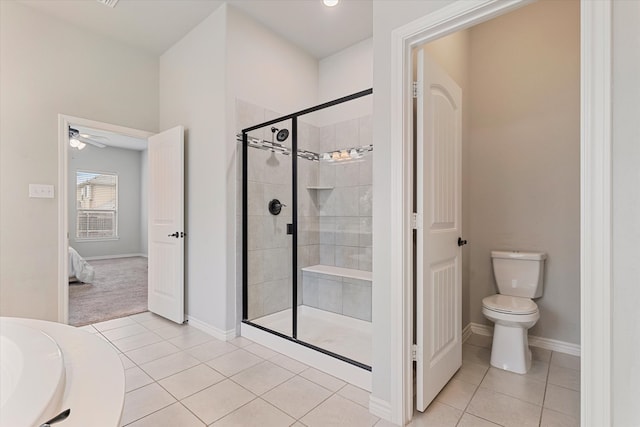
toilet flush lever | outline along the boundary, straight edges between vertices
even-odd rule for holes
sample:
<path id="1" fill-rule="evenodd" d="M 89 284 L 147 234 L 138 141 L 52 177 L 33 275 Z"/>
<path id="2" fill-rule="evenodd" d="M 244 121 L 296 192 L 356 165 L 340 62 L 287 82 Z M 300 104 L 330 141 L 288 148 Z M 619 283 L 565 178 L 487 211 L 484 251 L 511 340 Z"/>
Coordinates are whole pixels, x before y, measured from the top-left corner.
<path id="1" fill-rule="evenodd" d="M 467 240 L 464 240 L 460 237 L 459 236 L 457 243 L 459 247 L 463 246 L 467 244 Z"/>

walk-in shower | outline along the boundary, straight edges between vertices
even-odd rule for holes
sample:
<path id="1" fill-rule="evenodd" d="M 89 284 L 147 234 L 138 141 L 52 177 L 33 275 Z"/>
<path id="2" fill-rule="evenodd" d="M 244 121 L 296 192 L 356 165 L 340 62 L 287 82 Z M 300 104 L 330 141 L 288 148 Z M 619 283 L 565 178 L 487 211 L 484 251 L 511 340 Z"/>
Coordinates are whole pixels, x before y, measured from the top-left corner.
<path id="1" fill-rule="evenodd" d="M 253 117 L 264 117 L 266 121 L 244 128 L 238 137 L 242 150 L 242 320 L 246 324 L 339 359 L 367 370 L 371 370 L 372 220 L 372 164 L 373 156 L 370 89 L 295 113 L 278 117 L 274 114 L 257 112 Z"/>

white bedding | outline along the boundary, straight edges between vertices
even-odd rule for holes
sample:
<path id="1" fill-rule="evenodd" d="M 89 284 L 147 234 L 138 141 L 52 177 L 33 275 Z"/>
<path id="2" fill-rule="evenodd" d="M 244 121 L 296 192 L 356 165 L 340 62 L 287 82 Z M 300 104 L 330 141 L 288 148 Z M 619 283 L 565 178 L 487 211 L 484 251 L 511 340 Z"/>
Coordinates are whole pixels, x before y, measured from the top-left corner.
<path id="1" fill-rule="evenodd" d="M 69 246 L 69 278 L 75 277 L 80 281 L 84 283 L 91 283 L 94 278 L 94 271 L 93 267 L 89 265 L 85 259 L 81 257 L 77 251 L 73 248 Z"/>

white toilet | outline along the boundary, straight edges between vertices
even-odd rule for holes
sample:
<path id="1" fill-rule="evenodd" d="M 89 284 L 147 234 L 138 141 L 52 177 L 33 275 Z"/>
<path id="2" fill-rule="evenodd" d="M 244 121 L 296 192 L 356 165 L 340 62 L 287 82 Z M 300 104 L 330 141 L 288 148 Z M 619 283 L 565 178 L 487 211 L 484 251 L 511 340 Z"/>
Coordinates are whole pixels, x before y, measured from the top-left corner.
<path id="1" fill-rule="evenodd" d="M 483 313 L 487 318 L 495 323 L 491 356 L 491 365 L 498 368 L 518 373 L 525 374 L 531 367 L 531 352 L 528 345 L 528 331 L 538 320 L 540 316 L 538 308 L 532 298 L 542 297 L 545 253 L 536 252 L 492 251 L 491 254 L 494 274 L 497 283 L 499 294 L 490 296 L 483 299 Z"/>

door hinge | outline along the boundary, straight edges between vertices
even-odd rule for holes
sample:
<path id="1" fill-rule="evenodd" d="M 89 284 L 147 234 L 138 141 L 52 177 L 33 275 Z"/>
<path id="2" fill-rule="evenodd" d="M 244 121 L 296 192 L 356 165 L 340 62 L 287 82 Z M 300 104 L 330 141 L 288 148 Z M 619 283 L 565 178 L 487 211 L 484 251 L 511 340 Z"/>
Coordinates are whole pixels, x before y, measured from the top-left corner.
<path id="1" fill-rule="evenodd" d="M 419 82 L 416 81 L 412 82 L 412 97 L 415 98 L 413 99 L 418 98 L 418 83 Z"/>
<path id="2" fill-rule="evenodd" d="M 412 212 L 411 223 L 411 228 L 415 230 L 417 230 L 419 226 L 419 218 L 418 213 L 414 212 L 413 214 Z"/>
<path id="3" fill-rule="evenodd" d="M 411 355 L 412 361 L 417 361 L 418 359 L 417 357 L 418 347 L 416 344 L 412 344 L 411 349 Z"/>

